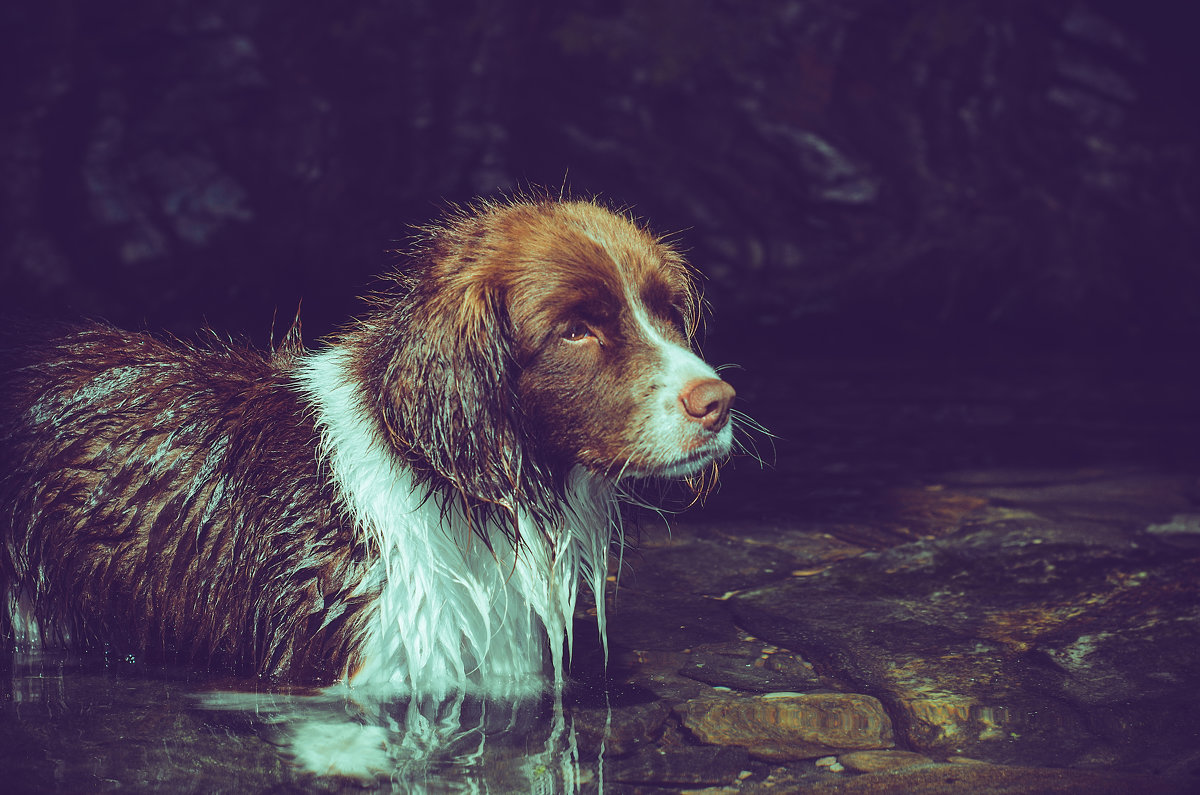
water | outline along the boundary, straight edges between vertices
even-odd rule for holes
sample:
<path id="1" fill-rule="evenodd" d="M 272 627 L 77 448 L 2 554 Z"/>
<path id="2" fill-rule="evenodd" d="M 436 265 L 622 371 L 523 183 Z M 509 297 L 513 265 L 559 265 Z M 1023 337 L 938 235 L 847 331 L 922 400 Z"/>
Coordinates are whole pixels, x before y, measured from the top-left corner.
<path id="1" fill-rule="evenodd" d="M 457 696 L 442 700 L 374 697 L 342 690 L 254 689 L 254 684 L 142 668 L 130 661 L 81 660 L 54 653 L 15 653 L 0 722 L 0 746 L 7 791 L 93 791 L 124 790 L 175 792 L 246 791 L 334 791 L 354 781 L 356 790 L 411 793 L 582 792 L 599 791 L 603 778 L 603 747 L 575 731 L 578 720 L 603 727 L 604 712 L 573 697 L 509 703 Z"/>

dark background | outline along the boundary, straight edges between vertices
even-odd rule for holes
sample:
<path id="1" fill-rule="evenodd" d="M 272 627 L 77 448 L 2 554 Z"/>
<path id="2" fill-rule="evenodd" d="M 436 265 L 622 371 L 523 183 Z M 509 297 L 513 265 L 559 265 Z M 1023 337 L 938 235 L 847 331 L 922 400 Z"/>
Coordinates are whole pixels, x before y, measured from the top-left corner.
<path id="1" fill-rule="evenodd" d="M 536 186 L 602 196 L 676 236 L 705 276 L 713 312 L 705 351 L 716 364 L 738 362 L 739 405 L 803 447 L 815 468 L 829 458 L 797 422 L 866 394 L 922 396 L 904 383 L 932 383 L 952 372 L 987 373 L 989 379 L 952 392 L 921 425 L 899 410 L 884 424 L 909 434 L 863 443 L 860 458 L 915 466 L 912 450 L 936 459 L 929 435 L 938 428 L 956 445 L 964 427 L 988 426 L 978 450 L 1028 443 L 1016 464 L 1064 457 L 1046 432 L 1079 416 L 1102 387 L 1121 422 L 1159 417 L 1145 455 L 1121 451 L 1129 460 L 1160 462 L 1195 395 L 1200 321 L 1199 51 L 1185 2 L 1137 4 L 1115 0 L 594 0 L 297 3 L 292 0 L 49 0 L 3 4 L 0 81 L 0 311 L 66 318 L 89 316 L 189 337 L 204 324 L 264 347 L 300 307 L 309 343 L 359 311 L 358 297 L 397 259 L 389 252 L 453 202 Z M 1033 379 L 1041 419 L 1024 438 L 1010 432 L 1029 367 L 1050 375 L 1099 361 L 1103 379 Z M 870 406 L 849 419 L 827 422 L 832 456 Z M 1139 394 L 1167 394 L 1173 414 Z"/>
<path id="2" fill-rule="evenodd" d="M 307 337 L 327 331 L 358 309 L 354 297 L 393 261 L 387 251 L 451 202 L 536 185 L 602 196 L 678 236 L 706 277 L 714 314 L 708 338 L 723 359 L 749 359 L 765 346 L 792 353 L 1129 353 L 1193 350 L 1200 334 L 1197 56 L 1185 4 L 1047 0 L 1000 2 L 961 0 L 709 0 L 295 3 L 288 0 L 151 0 L 115 3 L 49 1 L 4 3 L 0 211 L 3 309 L 67 316 L 87 315 L 185 334 L 203 323 L 265 344 L 274 312 L 289 319 L 302 298 Z"/>

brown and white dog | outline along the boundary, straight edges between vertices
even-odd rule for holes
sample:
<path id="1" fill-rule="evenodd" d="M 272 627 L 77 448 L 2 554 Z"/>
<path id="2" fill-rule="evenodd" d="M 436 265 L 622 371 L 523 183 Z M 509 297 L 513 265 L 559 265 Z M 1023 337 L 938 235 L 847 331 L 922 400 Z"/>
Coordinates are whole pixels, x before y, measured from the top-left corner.
<path id="1" fill-rule="evenodd" d="M 404 274 L 375 299 L 364 318 L 311 352 L 293 334 L 270 355 L 215 340 L 197 345 L 92 324 L 13 352 L 0 396 L 0 587 L 8 605 L 0 620 L 13 641 L 104 649 L 272 677 L 437 694 L 455 691 L 529 693 L 561 679 L 580 579 L 594 591 L 604 633 L 603 595 L 610 545 L 621 536 L 618 501 L 628 478 L 702 478 L 731 450 L 733 389 L 691 351 L 700 304 L 687 264 L 675 250 L 627 218 L 593 203 L 523 199 L 478 205 L 427 231 Z"/>

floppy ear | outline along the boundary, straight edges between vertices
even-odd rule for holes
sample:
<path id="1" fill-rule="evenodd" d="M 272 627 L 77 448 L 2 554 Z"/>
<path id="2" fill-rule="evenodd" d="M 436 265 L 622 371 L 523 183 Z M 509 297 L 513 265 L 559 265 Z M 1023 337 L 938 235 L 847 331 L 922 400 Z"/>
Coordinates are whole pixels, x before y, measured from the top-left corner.
<path id="1" fill-rule="evenodd" d="M 381 379 L 381 413 L 390 441 L 434 492 L 443 492 L 442 510 L 451 510 L 457 497 L 474 529 L 486 541 L 485 521 L 496 514 L 503 531 L 517 541 L 516 511 L 520 510 L 542 520 L 554 513 L 553 484 L 548 468 L 541 466 L 516 393 L 517 361 L 511 326 L 502 290 L 471 281 L 457 289 L 431 289 L 427 283 L 410 292 L 397 324 L 399 333 Z"/>

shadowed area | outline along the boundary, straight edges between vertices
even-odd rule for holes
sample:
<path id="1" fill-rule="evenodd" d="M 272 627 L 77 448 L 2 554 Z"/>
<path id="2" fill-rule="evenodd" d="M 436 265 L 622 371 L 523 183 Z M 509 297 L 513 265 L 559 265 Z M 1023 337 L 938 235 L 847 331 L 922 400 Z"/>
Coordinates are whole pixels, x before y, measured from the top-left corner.
<path id="1" fill-rule="evenodd" d="M 286 691 L 265 680 L 220 681 L 97 652 L 83 660 L 15 654 L 0 707 L 0 763 L 15 790 L 337 791 L 337 769 L 380 791 L 855 792 L 1191 792 L 1200 789 L 1200 585 L 1200 186 L 1193 79 L 1200 66 L 1187 13 L 1108 0 L 983 2 L 960 0 L 664 0 L 326 4 L 312 9 L 281 0 L 139 0 L 116 9 L 80 0 L 52 0 L 0 9 L 0 39 L 14 64 L 0 78 L 0 316 L 29 324 L 89 316 L 193 339 L 203 325 L 266 348 L 300 311 L 306 343 L 334 330 L 446 205 L 538 186 L 629 206 L 701 272 L 710 306 L 703 351 L 738 396 L 698 385 L 685 408 L 700 423 L 734 423 L 741 450 L 704 503 L 676 516 L 643 516 L 637 546 L 609 571 L 609 668 L 586 604 L 576 617 L 572 681 L 561 703 L 432 702 Z"/>

